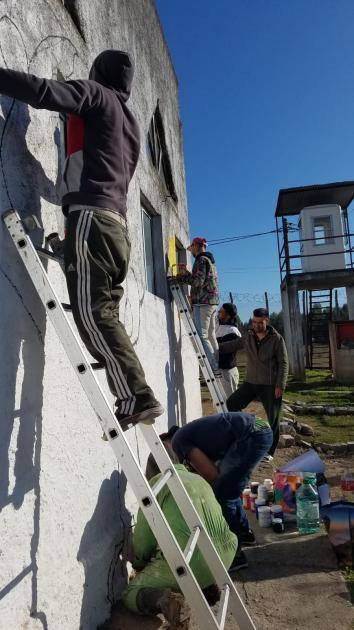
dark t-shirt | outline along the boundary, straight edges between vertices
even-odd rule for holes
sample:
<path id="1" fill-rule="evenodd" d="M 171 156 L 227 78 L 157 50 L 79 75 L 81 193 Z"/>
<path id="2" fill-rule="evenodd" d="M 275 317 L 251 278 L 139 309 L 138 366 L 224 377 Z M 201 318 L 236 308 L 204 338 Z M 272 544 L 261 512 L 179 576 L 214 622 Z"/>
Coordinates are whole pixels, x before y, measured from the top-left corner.
<path id="1" fill-rule="evenodd" d="M 172 446 L 181 461 L 188 457 L 188 454 L 192 448 L 197 447 L 202 451 L 213 461 L 217 461 L 221 459 L 235 441 L 242 441 L 248 438 L 255 428 L 255 417 L 251 414 L 243 412 L 225 412 L 227 413 L 209 416 L 195 420 L 182 427 L 174 436 L 172 440 Z"/>

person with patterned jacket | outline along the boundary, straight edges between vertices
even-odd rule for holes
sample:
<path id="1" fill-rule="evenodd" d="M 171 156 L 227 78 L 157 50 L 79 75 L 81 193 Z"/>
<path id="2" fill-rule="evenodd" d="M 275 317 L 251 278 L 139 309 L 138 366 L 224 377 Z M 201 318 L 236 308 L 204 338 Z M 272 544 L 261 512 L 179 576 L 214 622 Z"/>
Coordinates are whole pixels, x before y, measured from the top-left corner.
<path id="1" fill-rule="evenodd" d="M 180 282 L 191 285 L 191 292 L 190 297 L 193 313 L 193 317 L 196 328 L 201 338 L 206 355 L 214 372 L 218 372 L 218 345 L 216 337 L 216 313 L 219 300 L 218 277 L 213 254 L 207 251 L 207 242 L 205 238 L 201 237 L 195 237 L 188 248 L 195 259 L 192 272 L 186 271 L 177 275 L 177 277 Z"/>

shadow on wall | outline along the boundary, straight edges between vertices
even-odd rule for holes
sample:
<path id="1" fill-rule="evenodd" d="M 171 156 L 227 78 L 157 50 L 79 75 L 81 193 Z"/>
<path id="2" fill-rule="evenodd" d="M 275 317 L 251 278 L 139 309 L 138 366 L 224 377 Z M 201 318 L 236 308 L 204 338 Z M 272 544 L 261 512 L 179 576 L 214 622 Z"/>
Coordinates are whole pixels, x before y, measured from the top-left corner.
<path id="1" fill-rule="evenodd" d="M 110 611 L 110 606 L 114 604 L 120 596 L 128 580 L 127 561 L 129 557 L 131 540 L 130 536 L 132 516 L 125 506 L 124 499 L 127 481 L 124 473 L 115 470 L 109 479 L 105 479 L 102 483 L 93 515 L 85 527 L 76 559 L 82 563 L 85 572 L 84 593 L 82 602 L 80 622 L 80 630 L 96 630 L 98 621 L 103 622 Z"/>
<path id="2" fill-rule="evenodd" d="M 168 427 L 176 424 L 180 426 L 186 423 L 186 394 L 184 384 L 184 374 L 182 356 L 182 323 L 179 319 L 179 338 L 177 339 L 175 324 L 175 310 L 172 301 L 165 300 L 165 316 L 167 324 L 167 329 L 169 341 L 169 361 L 165 366 L 165 372 L 167 388 L 168 402 Z"/>
<path id="3" fill-rule="evenodd" d="M 40 532 L 40 471 L 42 436 L 42 419 L 44 358 L 44 341 L 46 325 L 45 312 L 32 286 L 30 279 L 25 277 L 25 271 L 4 228 L 2 228 L 0 255 L 0 274 L 3 284 L 1 310 L 0 353 L 5 359 L 2 366 L 0 397 L 1 420 L 0 427 L 0 512 L 7 505 L 12 504 L 17 511 L 22 506 L 26 493 L 33 491 L 34 496 L 33 519 L 33 532 L 30 544 L 30 564 L 0 590 L 0 599 L 4 598 L 27 574 L 32 574 L 32 600 L 30 604 L 31 617 L 39 620 L 43 628 L 47 628 L 46 614 L 37 610 L 37 556 Z M 16 206 L 22 216 L 34 213 L 41 223 L 41 197 L 56 202 L 56 185 L 47 178 L 41 165 L 27 148 L 26 134 L 30 120 L 28 106 L 0 95 L 0 104 L 4 118 L 0 118 L 1 211 Z M 39 230 L 36 236 L 41 240 L 43 235 Z"/>

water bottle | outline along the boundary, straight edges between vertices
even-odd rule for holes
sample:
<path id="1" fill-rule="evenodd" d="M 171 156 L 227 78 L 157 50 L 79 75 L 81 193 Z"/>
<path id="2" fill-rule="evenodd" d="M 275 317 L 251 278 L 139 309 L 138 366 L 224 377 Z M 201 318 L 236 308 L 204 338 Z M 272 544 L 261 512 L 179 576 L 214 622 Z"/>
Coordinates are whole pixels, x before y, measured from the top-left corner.
<path id="1" fill-rule="evenodd" d="M 316 474 L 305 473 L 302 484 L 297 488 L 296 495 L 296 513 L 298 530 L 300 534 L 308 534 L 320 532 L 319 503 L 319 497 L 316 486 Z"/>

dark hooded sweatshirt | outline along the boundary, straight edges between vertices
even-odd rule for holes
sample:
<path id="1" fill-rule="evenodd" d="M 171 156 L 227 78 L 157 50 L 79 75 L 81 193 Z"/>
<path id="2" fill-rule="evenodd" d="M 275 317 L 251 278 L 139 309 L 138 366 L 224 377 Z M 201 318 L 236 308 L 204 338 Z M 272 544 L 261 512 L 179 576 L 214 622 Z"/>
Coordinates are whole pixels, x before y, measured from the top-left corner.
<path id="1" fill-rule="evenodd" d="M 59 81 L 44 79 L 31 75 L 1 68 L 0 73 L 0 93 L 13 97 L 30 105 L 35 108 L 55 111 L 67 114 L 67 156 L 63 178 L 63 208 L 66 215 L 70 203 L 111 209 L 125 216 L 126 212 L 126 200 L 129 183 L 134 173 L 138 160 L 140 145 L 139 129 L 136 121 L 126 104 L 129 97 L 134 71 L 133 65 L 127 53 L 114 50 L 106 50 L 97 57 L 92 66 L 88 80 Z"/>

